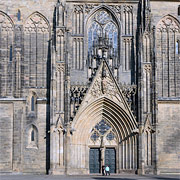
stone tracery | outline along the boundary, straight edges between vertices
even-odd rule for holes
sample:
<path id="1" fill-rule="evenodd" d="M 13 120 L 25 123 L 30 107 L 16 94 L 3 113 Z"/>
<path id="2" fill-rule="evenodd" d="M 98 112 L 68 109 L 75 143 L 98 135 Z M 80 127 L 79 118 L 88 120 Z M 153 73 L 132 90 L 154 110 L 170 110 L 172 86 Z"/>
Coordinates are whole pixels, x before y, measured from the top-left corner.
<path id="1" fill-rule="evenodd" d="M 180 32 L 180 26 L 179 24 L 173 17 L 169 16 L 165 16 L 165 17 L 161 19 L 162 20 L 158 23 L 157 28 L 157 30 L 161 32 L 161 31 L 164 32 L 168 31 L 169 30 L 173 32 Z"/>
<path id="2" fill-rule="evenodd" d="M 115 135 L 111 126 L 107 121 L 103 120 L 100 121 L 100 122 L 96 124 L 94 128 L 92 129 L 92 133 L 91 137 L 90 137 L 93 142 L 95 142 L 99 139 L 100 141 L 100 138 L 107 137 L 105 138 L 109 141 L 111 141 L 115 139 Z"/>
<path id="3" fill-rule="evenodd" d="M 168 15 L 164 17 L 163 17 L 157 25 L 156 27 L 157 41 L 158 54 L 157 59 L 159 63 L 158 64 L 157 70 L 158 74 L 158 81 L 159 97 L 175 97 L 180 95 L 179 86 L 180 82 L 177 76 L 180 66 L 178 57 L 180 55 L 176 53 L 176 43 L 179 39 L 180 31 L 180 24 L 176 19 L 169 15 Z"/>
<path id="4" fill-rule="evenodd" d="M 46 19 L 40 13 L 36 12 L 35 12 L 27 19 L 24 26 L 25 36 L 25 47 L 24 45 L 25 53 L 25 66 L 27 66 L 25 75 L 25 84 L 32 87 L 38 86 L 39 87 L 46 87 L 46 66 L 47 56 L 48 50 L 47 52 L 48 43 L 50 32 L 50 28 L 48 23 Z"/>
<path id="5" fill-rule="evenodd" d="M 13 57 L 13 35 L 14 25 L 11 19 L 4 13 L 0 11 L 0 68 L 0 74 L 2 81 L 1 79 L 0 88 L 0 95 L 5 97 L 6 96 L 12 95 L 12 89 L 13 91 L 12 82 L 12 62 L 11 64 Z"/>

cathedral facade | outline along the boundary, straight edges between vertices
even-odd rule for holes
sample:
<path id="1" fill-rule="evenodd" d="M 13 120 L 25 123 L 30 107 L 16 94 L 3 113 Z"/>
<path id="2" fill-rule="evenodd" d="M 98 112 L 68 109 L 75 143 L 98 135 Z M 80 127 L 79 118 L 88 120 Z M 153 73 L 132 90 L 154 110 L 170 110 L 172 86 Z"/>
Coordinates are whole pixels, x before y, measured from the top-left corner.
<path id="1" fill-rule="evenodd" d="M 31 1 L 25 0 L 1 0 L 0 5 L 0 173 L 23 173 L 82 174 L 101 173 L 103 165 L 109 165 L 111 173 L 128 173 L 149 174 L 180 173 L 180 88 L 180 5 L 179 0 L 104 0 L 35 0 Z"/>

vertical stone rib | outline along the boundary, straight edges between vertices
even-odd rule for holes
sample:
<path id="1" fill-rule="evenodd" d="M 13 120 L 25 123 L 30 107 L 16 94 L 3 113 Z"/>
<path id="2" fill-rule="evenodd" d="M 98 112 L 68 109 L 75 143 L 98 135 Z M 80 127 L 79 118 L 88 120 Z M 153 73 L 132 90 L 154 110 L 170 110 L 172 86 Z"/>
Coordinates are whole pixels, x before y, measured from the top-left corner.
<path id="1" fill-rule="evenodd" d="M 130 12 L 127 13 L 128 17 L 128 33 L 130 36 Z"/>
<path id="2" fill-rule="evenodd" d="M 79 56 L 78 61 L 78 69 L 80 70 L 81 69 L 80 65 L 81 61 L 81 40 L 82 39 L 78 38 L 78 52 Z"/>
<path id="3" fill-rule="evenodd" d="M 161 44 L 160 42 L 161 50 L 161 57 L 162 61 L 161 59 L 162 63 L 162 72 L 161 76 L 158 77 L 161 78 L 162 78 L 162 87 L 161 85 L 162 91 L 162 97 L 164 94 L 164 87 L 163 89 L 164 83 L 164 72 L 163 74 L 164 70 L 164 61 L 163 48 L 163 41 L 162 30 L 161 32 Z M 160 57 L 159 56 L 159 58 L 160 58 Z M 159 73 L 160 73 L 160 72 L 159 71 Z"/>
<path id="4" fill-rule="evenodd" d="M 124 41 L 125 52 L 124 50 L 125 53 L 125 57 L 124 55 L 125 61 L 124 60 L 125 67 L 125 72 L 127 69 L 127 47 L 126 38 Z"/>
<path id="5" fill-rule="evenodd" d="M 167 71 L 168 75 L 168 80 L 167 78 L 168 84 L 168 97 L 170 97 L 170 58 L 169 60 L 170 57 L 169 52 L 170 54 L 169 49 L 169 29 L 167 32 L 167 59 L 168 73 Z"/>
<path id="6" fill-rule="evenodd" d="M 28 76 L 29 80 L 29 86 L 31 86 L 31 33 L 30 31 L 29 38 L 29 78 Z"/>
<path id="7" fill-rule="evenodd" d="M 77 46 L 78 42 L 78 39 L 76 37 L 75 41 L 76 39 L 76 54 L 75 65 L 75 69 L 77 69 L 78 65 L 78 61 L 77 63 L 78 57 L 78 44 Z"/>
<path id="8" fill-rule="evenodd" d="M 174 45 L 174 59 L 173 57 L 174 65 L 174 95 L 176 98 L 176 34 L 174 30 L 174 43 L 173 41 Z M 178 51 L 178 53 L 179 53 L 179 52 Z"/>
<path id="9" fill-rule="evenodd" d="M 79 12 L 79 34 L 83 33 L 81 32 L 82 24 L 82 14 L 83 13 Z"/>
<path id="10" fill-rule="evenodd" d="M 61 93 L 62 91 L 61 96 L 61 110 L 63 113 L 64 109 L 64 73 L 62 70 L 61 75 Z"/>
<path id="11" fill-rule="evenodd" d="M 75 69 L 75 45 L 76 47 L 75 39 L 73 39 L 73 57 L 72 64 L 72 68 Z"/>

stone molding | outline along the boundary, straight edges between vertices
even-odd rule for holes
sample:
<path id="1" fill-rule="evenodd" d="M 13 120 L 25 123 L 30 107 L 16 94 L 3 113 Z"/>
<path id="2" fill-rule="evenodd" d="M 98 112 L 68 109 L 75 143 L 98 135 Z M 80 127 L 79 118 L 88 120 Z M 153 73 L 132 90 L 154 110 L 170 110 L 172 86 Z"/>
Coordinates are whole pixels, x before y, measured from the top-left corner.
<path id="1" fill-rule="evenodd" d="M 27 20 L 25 24 L 25 28 L 24 26 L 25 32 L 30 32 L 28 33 L 32 32 L 47 33 L 49 32 L 49 25 L 45 19 L 41 14 L 36 12 L 37 13 L 33 13 Z"/>
<path id="2" fill-rule="evenodd" d="M 12 31 L 13 29 L 13 25 L 14 27 L 12 20 L 4 13 L 0 12 L 0 26 L 2 27 L 2 31 Z"/>
<path id="3" fill-rule="evenodd" d="M 160 32 L 166 32 L 170 31 L 175 32 L 180 32 L 180 26 L 177 20 L 174 18 L 168 15 L 161 19 L 157 26 L 157 31 Z"/>
<path id="4" fill-rule="evenodd" d="M 56 71 L 59 72 L 65 72 L 65 64 L 63 63 L 58 63 L 56 66 Z"/>
<path id="5" fill-rule="evenodd" d="M 144 64 L 144 69 L 146 73 L 151 73 L 152 69 L 152 65 L 150 64 Z"/>

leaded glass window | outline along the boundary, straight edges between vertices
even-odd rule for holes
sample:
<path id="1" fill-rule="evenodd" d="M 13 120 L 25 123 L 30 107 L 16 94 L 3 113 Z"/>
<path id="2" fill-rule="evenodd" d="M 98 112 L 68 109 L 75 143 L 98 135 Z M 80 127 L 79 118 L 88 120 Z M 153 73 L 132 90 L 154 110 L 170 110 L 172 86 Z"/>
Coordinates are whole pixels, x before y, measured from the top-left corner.
<path id="1" fill-rule="evenodd" d="M 106 121 L 104 119 L 102 120 L 98 123 L 95 126 L 92 130 L 91 140 L 94 141 L 94 142 L 103 137 L 107 137 L 105 138 L 109 141 L 111 141 L 115 139 L 115 134 L 114 134 L 112 126 Z"/>
<path id="2" fill-rule="evenodd" d="M 110 140 L 114 140 L 115 136 L 114 133 L 111 132 L 107 134 L 106 139 L 112 141 Z"/>
<path id="3" fill-rule="evenodd" d="M 94 132 L 91 136 L 91 140 L 94 141 L 98 140 L 100 136 L 99 135 L 97 132 Z"/>
<path id="4" fill-rule="evenodd" d="M 98 36 L 107 36 L 111 42 L 115 52 L 118 52 L 118 30 L 117 25 L 114 21 L 111 15 L 111 14 L 104 10 L 100 10 L 102 11 L 97 12 L 95 16 L 94 15 L 93 20 L 89 28 L 88 33 L 88 52 L 90 52 L 93 48 L 93 43 L 97 42 Z"/>
<path id="5" fill-rule="evenodd" d="M 31 134 L 31 141 L 34 141 L 34 129 L 32 129 Z"/>
<path id="6" fill-rule="evenodd" d="M 100 133 L 102 135 L 104 135 L 111 127 L 105 120 L 101 120 L 95 127 Z"/>
<path id="7" fill-rule="evenodd" d="M 31 111 L 34 111 L 35 109 L 34 104 L 35 106 L 34 102 L 35 104 L 35 100 L 33 95 L 31 98 Z"/>
<path id="8" fill-rule="evenodd" d="M 90 51 L 93 47 L 93 43 L 97 40 L 98 34 L 100 34 L 102 31 L 102 27 L 95 21 L 94 21 L 91 26 L 88 32 L 88 49 L 90 49 Z"/>

